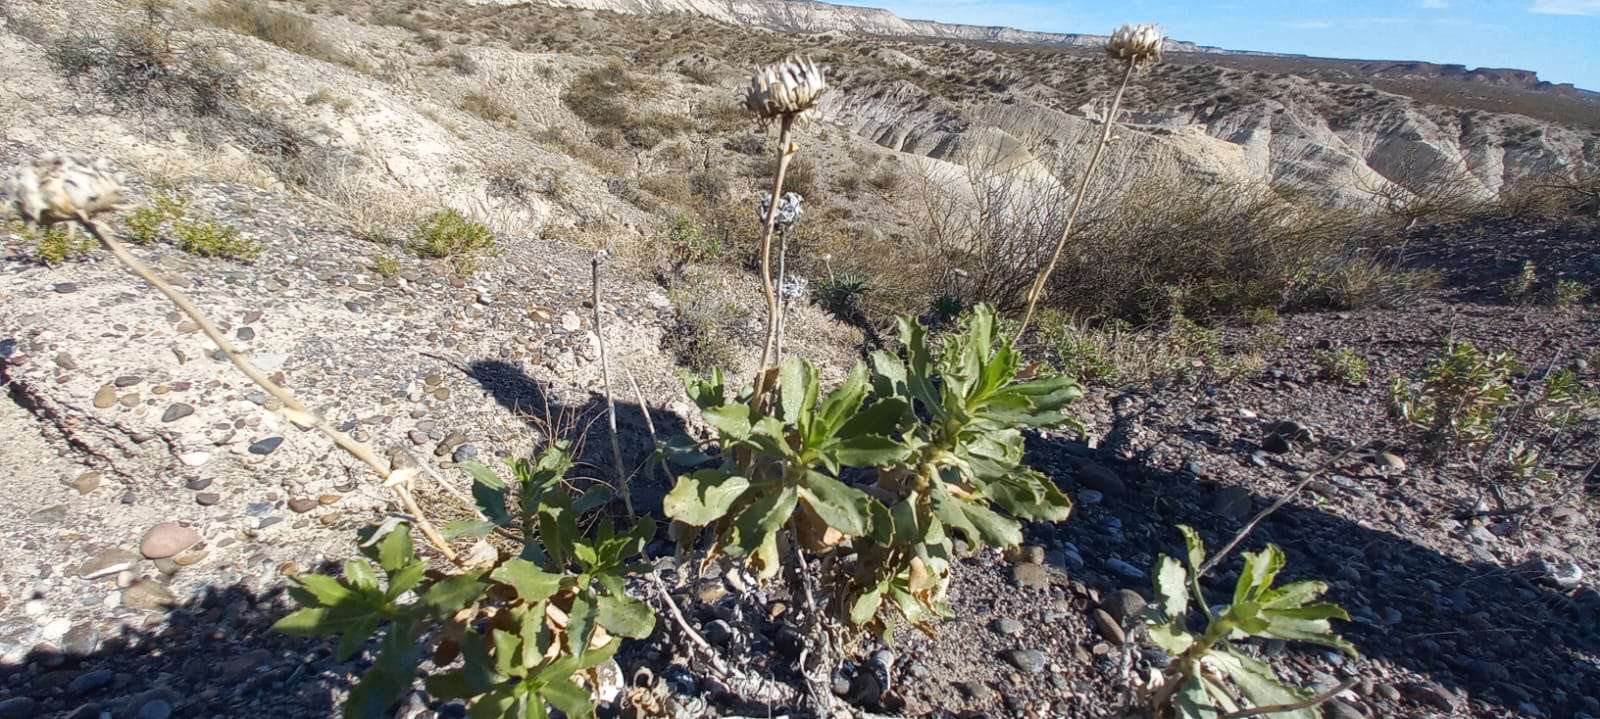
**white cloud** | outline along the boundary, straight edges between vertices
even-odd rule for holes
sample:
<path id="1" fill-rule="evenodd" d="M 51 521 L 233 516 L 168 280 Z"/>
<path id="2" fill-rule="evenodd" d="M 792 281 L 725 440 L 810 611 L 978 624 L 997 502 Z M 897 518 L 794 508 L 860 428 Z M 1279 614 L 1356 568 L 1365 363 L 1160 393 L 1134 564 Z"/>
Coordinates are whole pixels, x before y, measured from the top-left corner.
<path id="1" fill-rule="evenodd" d="M 1533 13 L 1557 15 L 1600 16 L 1600 0 L 1536 0 L 1528 10 Z"/>
<path id="2" fill-rule="evenodd" d="M 1298 29 L 1324 29 L 1331 28 L 1334 24 L 1330 21 L 1324 20 L 1309 20 L 1292 23 L 1291 26 Z"/>
<path id="3" fill-rule="evenodd" d="M 1450 7 L 1450 0 L 1422 0 L 1421 5 L 1423 8 L 1430 9 L 1446 9 Z"/>

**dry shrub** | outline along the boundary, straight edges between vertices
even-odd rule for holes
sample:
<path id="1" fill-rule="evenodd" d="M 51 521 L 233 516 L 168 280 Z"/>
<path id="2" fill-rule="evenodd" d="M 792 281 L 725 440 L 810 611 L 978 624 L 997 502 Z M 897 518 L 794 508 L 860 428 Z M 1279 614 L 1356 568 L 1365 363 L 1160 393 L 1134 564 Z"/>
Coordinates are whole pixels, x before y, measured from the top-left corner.
<path id="1" fill-rule="evenodd" d="M 1121 319 L 1140 325 L 1163 322 L 1175 313 L 1199 319 L 1220 318 L 1260 308 L 1347 307 L 1404 302 L 1426 279 L 1400 271 L 1394 257 L 1368 248 L 1378 236 L 1371 221 L 1355 211 L 1325 208 L 1293 193 L 1264 186 L 1149 179 L 1137 181 L 1124 193 L 1093 192 L 1042 303 L 1084 317 Z M 986 301 L 1011 310 L 1021 306 L 1038 267 L 1045 262 L 1064 225 L 1067 200 L 1065 189 L 999 171 L 971 178 L 976 194 L 964 199 L 936 180 L 925 178 L 919 186 L 929 243 L 952 262 L 940 279 L 946 289 L 967 302 Z"/>
<path id="2" fill-rule="evenodd" d="M 493 95 L 479 91 L 468 91 L 459 102 L 458 107 L 463 110 L 474 114 L 488 122 L 498 126 L 507 127 L 515 125 L 518 115 L 505 101 Z"/>
<path id="3" fill-rule="evenodd" d="M 1376 212 L 1402 226 L 1450 221 L 1482 214 L 1492 203 L 1479 182 L 1462 168 L 1442 156 L 1425 157 L 1409 150 L 1396 162 L 1384 169 L 1388 183 L 1374 183 L 1360 188 L 1371 197 Z"/>
<path id="4" fill-rule="evenodd" d="M 361 63 L 350 54 L 339 48 L 322 35 L 311 20 L 298 15 L 266 7 L 254 0 L 212 0 L 211 4 L 199 15 L 202 19 L 218 27 L 241 34 L 255 37 L 301 55 L 360 69 Z"/>

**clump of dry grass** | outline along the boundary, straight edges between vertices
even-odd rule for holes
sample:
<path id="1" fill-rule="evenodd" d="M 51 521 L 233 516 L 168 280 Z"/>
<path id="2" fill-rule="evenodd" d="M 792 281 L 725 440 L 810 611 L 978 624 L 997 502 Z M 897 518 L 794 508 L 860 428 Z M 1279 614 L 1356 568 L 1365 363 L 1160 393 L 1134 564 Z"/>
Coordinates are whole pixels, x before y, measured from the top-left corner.
<path id="1" fill-rule="evenodd" d="M 365 66 L 359 59 L 339 47 L 323 35 L 312 21 L 302 16 L 268 7 L 254 0 L 212 0 L 211 4 L 199 14 L 200 18 L 218 27 L 244 35 L 255 37 L 301 55 L 362 70 Z"/>
<path id="2" fill-rule="evenodd" d="M 515 126 L 519 115 L 502 99 L 494 95 L 482 91 L 474 90 L 466 93 L 458 103 L 458 107 L 464 111 L 472 113 L 494 125 L 505 127 Z"/>

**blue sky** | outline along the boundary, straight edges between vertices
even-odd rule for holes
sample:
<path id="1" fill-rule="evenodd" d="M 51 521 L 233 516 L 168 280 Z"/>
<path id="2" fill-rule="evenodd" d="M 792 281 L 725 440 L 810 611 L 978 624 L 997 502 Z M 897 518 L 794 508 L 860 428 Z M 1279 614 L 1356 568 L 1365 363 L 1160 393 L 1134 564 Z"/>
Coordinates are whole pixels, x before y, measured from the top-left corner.
<path id="1" fill-rule="evenodd" d="M 1320 56 L 1368 59 L 1402 59 L 1536 70 L 1543 79 L 1600 91 L 1600 0 L 1222 0 L 1214 3 L 1179 0 L 1124 0 L 1117 2 L 1078 0 L 833 0 L 853 4 L 884 7 L 904 17 L 1059 32 L 1105 33 L 1123 22 L 1158 22 L 1174 38 L 1227 48 L 1298 53 Z"/>

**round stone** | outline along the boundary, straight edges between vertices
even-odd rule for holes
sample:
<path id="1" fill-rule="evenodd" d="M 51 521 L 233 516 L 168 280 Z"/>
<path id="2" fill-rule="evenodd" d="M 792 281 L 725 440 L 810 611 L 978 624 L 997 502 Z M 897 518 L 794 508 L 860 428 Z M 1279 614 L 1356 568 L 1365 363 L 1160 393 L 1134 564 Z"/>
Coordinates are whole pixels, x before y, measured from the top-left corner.
<path id="1" fill-rule="evenodd" d="M 150 560 L 171 557 L 196 544 L 202 539 L 194 529 L 172 522 L 167 522 L 155 526 L 145 534 L 140 547 L 141 554 Z"/>

